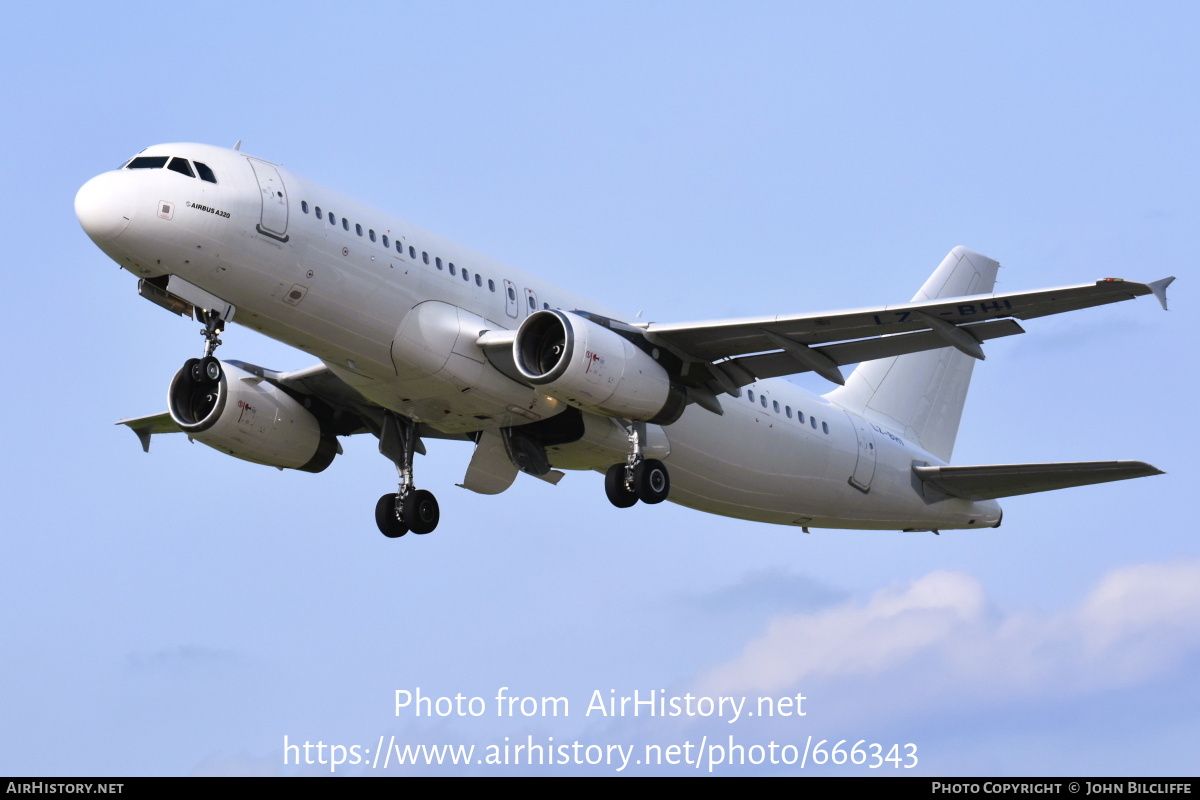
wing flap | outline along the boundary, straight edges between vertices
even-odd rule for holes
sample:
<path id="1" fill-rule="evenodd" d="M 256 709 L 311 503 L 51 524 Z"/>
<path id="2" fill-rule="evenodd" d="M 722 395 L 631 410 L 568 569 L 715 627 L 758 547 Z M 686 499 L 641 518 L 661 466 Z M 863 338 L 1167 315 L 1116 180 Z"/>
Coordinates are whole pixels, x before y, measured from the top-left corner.
<path id="1" fill-rule="evenodd" d="M 811 348 L 827 357 L 838 366 L 938 348 L 947 346 L 945 340 L 933 330 L 873 338 Z M 745 385 L 756 379 L 764 379 L 800 373 L 808 370 L 787 352 L 783 351 L 741 357 L 718 363 L 723 367 L 734 363 L 753 377 L 738 384 Z M 969 331 L 976 340 L 981 341 L 1024 333 L 1023 329 L 1014 319 L 1004 319 L 963 325 L 961 329 Z"/>
<path id="2" fill-rule="evenodd" d="M 926 489 L 945 495 L 978 501 L 1163 474 L 1160 470 L 1142 461 L 1104 461 L 1100 462 L 1062 462 L 971 466 L 914 466 L 913 471 Z"/>

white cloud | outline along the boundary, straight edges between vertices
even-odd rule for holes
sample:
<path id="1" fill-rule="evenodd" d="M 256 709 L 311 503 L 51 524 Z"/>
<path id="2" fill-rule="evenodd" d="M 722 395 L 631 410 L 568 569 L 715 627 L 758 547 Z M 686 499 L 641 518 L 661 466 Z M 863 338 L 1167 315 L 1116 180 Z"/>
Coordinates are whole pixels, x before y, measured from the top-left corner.
<path id="1" fill-rule="evenodd" d="M 774 617 L 764 634 L 748 643 L 737 658 L 700 676 L 698 694 L 775 693 L 838 679 L 850 679 L 867 692 L 876 683 L 892 692 L 908 687 L 914 696 L 963 697 L 963 689 L 978 701 L 1000 692 L 1030 696 L 1093 691 L 1134 683 L 1172 668 L 1188 654 L 1200 651 L 1200 561 L 1124 567 L 1106 575 L 1076 608 L 1050 615 L 995 610 L 978 579 L 961 573 L 934 572 L 912 582 L 878 591 L 864 604 L 850 602 L 822 610 Z"/>
<path id="2" fill-rule="evenodd" d="M 1175 662 L 1196 648 L 1200 635 L 1200 562 L 1179 563 L 1130 566 L 1108 574 L 1085 599 L 1076 615 L 1077 623 L 1083 635 L 1088 655 L 1093 659 L 1123 670 L 1128 679 L 1137 679 Z"/>

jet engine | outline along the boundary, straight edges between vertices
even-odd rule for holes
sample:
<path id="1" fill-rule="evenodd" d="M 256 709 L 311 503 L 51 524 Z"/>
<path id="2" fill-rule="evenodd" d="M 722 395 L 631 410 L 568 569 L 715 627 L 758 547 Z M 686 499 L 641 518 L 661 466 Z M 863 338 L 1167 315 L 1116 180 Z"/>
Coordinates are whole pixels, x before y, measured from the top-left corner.
<path id="1" fill-rule="evenodd" d="M 323 429 L 319 419 L 300 402 L 274 384 L 231 364 L 206 357 L 203 361 L 191 360 L 176 374 L 169 388 L 168 402 L 171 419 L 191 438 L 229 455 L 255 463 L 310 472 L 322 472 L 340 450 L 335 436 Z"/>
<path id="2" fill-rule="evenodd" d="M 576 314 L 557 310 L 540 310 L 529 316 L 520 327 L 513 342 L 513 355 L 516 368 L 524 380 L 543 389 L 547 394 L 585 410 L 594 411 L 610 416 L 666 425 L 678 420 L 687 403 L 686 389 L 675 384 L 666 370 L 654 357 L 611 329 Z"/>

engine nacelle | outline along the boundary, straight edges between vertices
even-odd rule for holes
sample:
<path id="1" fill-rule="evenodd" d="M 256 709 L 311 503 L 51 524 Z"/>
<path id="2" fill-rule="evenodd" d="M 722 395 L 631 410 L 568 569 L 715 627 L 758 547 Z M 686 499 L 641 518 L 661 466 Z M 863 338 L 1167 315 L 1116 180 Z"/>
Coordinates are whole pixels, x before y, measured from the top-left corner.
<path id="1" fill-rule="evenodd" d="M 524 379 L 554 397 L 581 408 L 610 416 L 666 424 L 677 421 L 687 403 L 686 390 L 673 384 L 668 372 L 652 356 L 612 330 L 573 313 L 554 310 L 540 310 L 529 316 L 518 329 L 513 345 L 514 364 Z"/>
<path id="2" fill-rule="evenodd" d="M 169 413 L 174 421 L 189 437 L 234 457 L 265 465 L 317 473 L 328 467 L 339 450 L 336 438 L 322 430 L 319 420 L 299 402 L 273 384 L 236 366 L 222 362 L 219 380 L 198 382 L 193 379 L 188 363 L 172 380 L 168 396 Z"/>

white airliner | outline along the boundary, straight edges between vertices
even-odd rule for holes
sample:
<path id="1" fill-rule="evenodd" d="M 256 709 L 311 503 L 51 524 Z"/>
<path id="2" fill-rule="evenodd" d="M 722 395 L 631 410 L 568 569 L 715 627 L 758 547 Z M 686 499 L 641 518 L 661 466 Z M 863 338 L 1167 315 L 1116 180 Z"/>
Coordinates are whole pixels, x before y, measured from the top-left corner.
<path id="1" fill-rule="evenodd" d="M 437 500 L 413 483 L 413 458 L 426 436 L 471 441 L 475 449 L 461 486 L 486 495 L 505 491 L 521 471 L 557 484 L 563 469 L 604 471 L 607 497 L 618 508 L 668 499 L 691 508 L 732 517 L 804 527 L 924 530 L 996 527 L 1003 517 L 996 498 L 1161 473 L 1137 461 L 948 466 L 975 359 L 983 359 L 981 341 L 1024 332 L 1017 321 L 1154 294 L 1165 309 L 1168 278 L 1147 284 L 1115 279 L 1039 291 L 991 295 L 999 263 L 961 247 L 953 249 L 909 303 L 835 312 L 668 324 L 627 319 L 582 298 L 307 180 L 273 163 L 232 150 L 197 144 L 166 144 L 148 148 L 116 170 L 92 178 L 76 194 L 75 214 L 101 251 L 138 278 L 138 294 L 173 312 L 204 322 L 204 357 L 188 359 L 170 383 L 167 413 L 125 420 L 148 451 L 151 434 L 179 431 L 230 456 L 277 467 L 320 472 L 342 451 L 336 437 L 370 431 L 399 472 L 399 490 L 379 498 L 375 521 L 386 536 L 431 532 L 440 520 Z M 321 364 L 287 374 L 213 356 L 226 322 L 235 321 L 316 356 Z M 812 370 L 839 386 L 819 397 L 779 377 Z M 838 368 L 860 364 L 846 379 Z"/>

